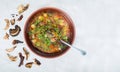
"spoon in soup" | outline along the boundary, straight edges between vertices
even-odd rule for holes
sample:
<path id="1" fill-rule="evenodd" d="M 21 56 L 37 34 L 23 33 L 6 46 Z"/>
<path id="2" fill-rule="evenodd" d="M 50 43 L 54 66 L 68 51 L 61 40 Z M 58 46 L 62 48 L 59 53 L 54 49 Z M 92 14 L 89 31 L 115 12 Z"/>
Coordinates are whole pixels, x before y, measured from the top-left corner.
<path id="1" fill-rule="evenodd" d="M 73 48 L 81 52 L 82 55 L 86 55 L 86 51 L 83 50 L 73 46 L 66 42 L 62 40 L 60 40 L 62 43 L 70 47 L 71 48 Z"/>

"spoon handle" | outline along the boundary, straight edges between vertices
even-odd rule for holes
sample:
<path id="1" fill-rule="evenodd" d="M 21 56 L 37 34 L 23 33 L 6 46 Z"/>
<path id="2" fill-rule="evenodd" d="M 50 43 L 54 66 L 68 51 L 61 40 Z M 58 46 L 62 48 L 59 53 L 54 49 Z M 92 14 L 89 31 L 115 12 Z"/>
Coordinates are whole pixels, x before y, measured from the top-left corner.
<path id="1" fill-rule="evenodd" d="M 86 52 L 83 50 L 73 46 L 62 40 L 59 40 L 66 45 L 79 51 L 83 54 L 81 55 L 86 55 Z"/>

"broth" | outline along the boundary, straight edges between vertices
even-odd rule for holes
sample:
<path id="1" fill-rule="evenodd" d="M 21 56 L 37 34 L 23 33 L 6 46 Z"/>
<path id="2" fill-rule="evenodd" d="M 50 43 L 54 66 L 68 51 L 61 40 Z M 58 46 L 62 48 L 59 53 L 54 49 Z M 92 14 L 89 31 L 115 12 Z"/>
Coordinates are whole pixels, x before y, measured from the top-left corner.
<path id="1" fill-rule="evenodd" d="M 64 16 L 65 15 L 63 15 L 60 13 L 56 11 L 52 10 L 47 9 L 49 10 L 44 10 L 40 12 L 35 15 L 34 16 L 29 23 L 30 24 L 28 28 L 28 35 L 31 42 L 34 47 L 43 52 L 48 53 L 53 53 L 58 52 L 64 50 L 67 46 L 61 43 L 60 40 L 60 39 L 66 41 L 68 43 L 70 43 L 70 38 L 71 36 L 70 31 L 70 27 L 67 21 Z"/>

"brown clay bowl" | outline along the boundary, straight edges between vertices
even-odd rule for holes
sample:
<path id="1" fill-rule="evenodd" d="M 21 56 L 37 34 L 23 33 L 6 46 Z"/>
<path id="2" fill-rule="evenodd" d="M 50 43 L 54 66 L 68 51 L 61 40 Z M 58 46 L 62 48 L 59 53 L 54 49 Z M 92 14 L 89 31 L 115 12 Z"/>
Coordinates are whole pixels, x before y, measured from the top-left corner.
<path id="1" fill-rule="evenodd" d="M 29 38 L 28 32 L 28 28 L 30 24 L 31 21 L 35 15 L 41 12 L 46 10 L 50 10 L 60 13 L 65 19 L 69 25 L 70 29 L 70 35 L 71 33 L 70 42 L 68 43 L 72 44 L 74 40 L 75 34 L 75 32 L 73 22 L 71 18 L 70 18 L 68 14 L 61 10 L 57 8 L 51 7 L 43 7 L 45 8 L 41 8 L 36 11 L 32 13 L 26 22 L 24 28 L 24 36 L 26 43 L 31 51 L 32 51 L 36 54 L 40 56 L 50 58 L 57 57 L 64 54 L 65 53 L 69 50 L 69 49 L 68 45 L 64 50 L 54 53 L 46 53 L 42 51 L 39 50 L 32 45 L 32 43 Z"/>

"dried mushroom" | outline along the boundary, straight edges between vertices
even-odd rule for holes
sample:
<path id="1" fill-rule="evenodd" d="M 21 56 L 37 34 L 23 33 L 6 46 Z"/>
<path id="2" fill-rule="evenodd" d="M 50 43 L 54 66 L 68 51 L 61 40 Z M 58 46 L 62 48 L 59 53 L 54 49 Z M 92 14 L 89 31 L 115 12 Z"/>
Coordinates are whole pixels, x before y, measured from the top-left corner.
<path id="1" fill-rule="evenodd" d="M 11 14 L 12 17 L 15 17 L 15 14 Z"/>
<path id="2" fill-rule="evenodd" d="M 11 25 L 14 25 L 15 23 L 15 19 L 11 19 L 10 21 Z"/>
<path id="3" fill-rule="evenodd" d="M 18 14 L 15 15 L 18 16 Z"/>
<path id="4" fill-rule="evenodd" d="M 18 14 L 11 14 L 12 17 L 18 16 Z"/>
<path id="5" fill-rule="evenodd" d="M 24 10 L 27 10 L 29 8 L 29 4 L 27 4 L 24 6 Z"/>
<path id="6" fill-rule="evenodd" d="M 29 4 L 24 5 L 22 4 L 18 6 L 18 13 L 16 14 L 11 14 L 12 18 L 13 19 L 4 19 L 5 23 L 6 23 L 6 25 L 4 29 L 4 30 L 8 30 L 9 29 L 9 33 L 10 34 L 6 33 L 5 36 L 2 38 L 7 39 L 9 39 L 9 36 L 10 35 L 13 37 L 17 36 L 17 34 L 18 36 L 21 30 L 21 27 L 17 25 L 14 24 L 17 22 L 15 21 L 21 21 L 23 19 L 23 15 L 20 13 L 22 13 L 28 9 L 29 5 Z M 14 56 L 10 54 L 9 53 L 14 51 L 17 46 L 15 46 L 15 45 L 19 43 L 23 43 L 24 42 L 16 39 L 15 38 L 12 42 L 12 43 L 14 46 L 13 47 L 5 49 L 7 53 L 8 58 L 12 61 L 17 61 L 17 60 L 19 56 L 20 61 L 18 66 L 21 67 L 24 63 L 25 57 L 27 61 L 30 54 L 25 47 L 24 49 L 23 47 L 24 54 L 26 55 L 24 55 L 20 52 L 19 51 L 18 56 Z M 31 68 L 34 63 L 40 65 L 41 64 L 36 58 L 34 62 L 27 62 L 25 65 L 26 68 Z M 14 28 L 10 28 L 10 30 L 9 27 L 11 26 L 9 25 L 14 25 L 16 26 Z"/>
<path id="7" fill-rule="evenodd" d="M 23 15 L 19 15 L 21 16 L 17 19 L 17 21 L 21 21 L 23 17 Z"/>
<path id="8" fill-rule="evenodd" d="M 13 47 L 5 50 L 8 52 L 10 52 L 14 51 L 14 49 L 18 46 L 15 46 Z"/>
<path id="9" fill-rule="evenodd" d="M 5 23 L 6 21 L 6 25 L 4 29 L 5 30 L 7 30 L 9 28 L 10 24 L 9 19 L 4 19 Z"/>
<path id="10" fill-rule="evenodd" d="M 20 62 L 18 66 L 20 67 L 20 66 L 24 64 L 24 59 L 25 57 L 21 54 L 23 53 L 19 53 Z"/>
<path id="11" fill-rule="evenodd" d="M 41 65 L 41 62 L 35 58 L 34 60 L 34 64 L 39 65 Z"/>
<path id="12" fill-rule="evenodd" d="M 23 43 L 23 41 L 17 40 L 13 40 L 12 43 L 14 45 L 19 43 Z"/>
<path id="13" fill-rule="evenodd" d="M 28 9 L 29 5 L 30 4 L 26 4 L 25 7 L 22 3 L 21 5 L 19 5 L 17 9 L 18 9 L 18 13 L 20 14 L 24 12 L 24 11 Z"/>
<path id="14" fill-rule="evenodd" d="M 7 40 L 9 39 L 9 34 L 7 32 L 3 38 Z"/>
<path id="15" fill-rule="evenodd" d="M 27 49 L 23 47 L 23 50 L 26 57 L 26 59 L 27 61 L 30 54 L 27 50 Z"/>
<path id="16" fill-rule="evenodd" d="M 26 69 L 27 68 L 31 68 L 33 64 L 33 62 L 29 62 L 25 64 Z"/>
<path id="17" fill-rule="evenodd" d="M 21 29 L 18 25 L 15 25 L 15 29 L 10 29 L 9 31 L 10 35 L 14 37 L 15 36 L 16 36 L 20 33 Z"/>
<path id="18" fill-rule="evenodd" d="M 9 54 L 7 54 L 7 55 L 11 61 L 16 61 L 17 60 L 17 56 L 13 56 Z"/>

